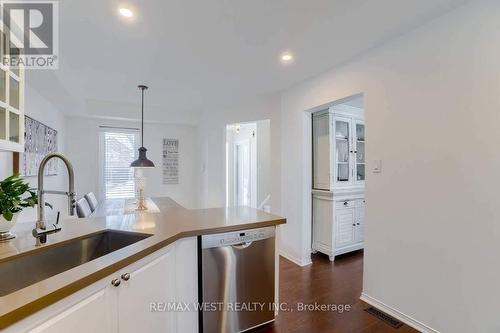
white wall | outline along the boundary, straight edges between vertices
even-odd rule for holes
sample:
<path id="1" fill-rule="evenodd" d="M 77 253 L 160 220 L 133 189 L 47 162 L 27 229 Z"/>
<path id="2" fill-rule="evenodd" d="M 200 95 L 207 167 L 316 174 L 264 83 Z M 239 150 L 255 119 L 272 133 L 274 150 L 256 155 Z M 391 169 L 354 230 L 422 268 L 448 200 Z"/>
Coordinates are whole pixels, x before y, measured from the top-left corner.
<path id="1" fill-rule="evenodd" d="M 399 39 L 345 65 L 296 86 L 283 93 L 281 112 L 282 213 L 289 221 L 282 229 L 281 248 L 307 263 L 310 244 L 310 175 L 308 125 L 304 110 L 361 92 L 365 92 L 365 110 L 367 129 L 367 207 L 365 260 L 363 290 L 365 294 L 441 332 L 500 332 L 500 321 L 497 310 L 500 306 L 498 254 L 500 250 L 500 194 L 498 190 L 500 163 L 500 45 L 497 41 L 500 29 L 500 1 L 473 1 L 463 7 Z M 372 174 L 373 160 L 383 160 L 381 174 Z"/>
<path id="2" fill-rule="evenodd" d="M 172 125 L 156 123 L 145 123 L 144 144 L 148 150 L 147 157 L 154 162 L 156 167 L 152 169 L 143 171 L 147 179 L 145 192 L 147 196 L 169 196 L 187 208 L 197 208 L 199 195 L 198 152 L 198 140 L 196 127 L 185 125 Z M 99 146 L 99 126 L 107 126 L 140 128 L 140 123 L 132 121 L 122 121 L 94 118 L 72 117 L 66 117 L 67 137 L 67 151 L 75 170 L 75 187 L 79 197 L 91 191 L 98 195 L 99 181 L 99 164 L 98 160 Z M 179 139 L 179 184 L 163 185 L 162 180 L 162 144 L 163 138 Z"/>
<path id="3" fill-rule="evenodd" d="M 30 86 L 29 75 L 26 75 L 25 96 L 25 114 L 57 130 L 58 132 L 58 148 L 59 152 L 65 152 L 65 142 L 64 117 L 61 112 L 35 90 Z M 55 176 L 46 176 L 44 184 L 46 189 L 67 189 L 67 173 L 62 162 L 59 165 L 59 175 Z M 12 153 L 4 152 L 0 152 L 0 179 L 3 179 L 13 174 L 12 165 Z M 60 210 L 62 214 L 67 214 L 67 201 L 65 197 L 50 195 L 46 195 L 46 200 L 54 205 L 54 210 Z M 18 222 L 34 222 L 36 219 L 36 209 L 26 209 L 20 214 Z M 37 188 L 37 177 L 28 177 L 26 178 L 32 187 Z"/>
<path id="4" fill-rule="evenodd" d="M 278 94 L 261 99 L 230 106 L 222 106 L 213 110 L 203 112 L 200 120 L 199 131 L 200 154 L 201 184 L 201 207 L 208 207 L 225 206 L 225 191 L 226 187 L 225 170 L 225 141 L 226 125 L 241 122 L 249 122 L 270 119 L 270 189 L 272 196 L 271 205 L 273 213 L 279 213 L 281 204 L 280 193 L 280 158 L 280 133 L 281 129 L 280 118 L 280 100 Z"/>

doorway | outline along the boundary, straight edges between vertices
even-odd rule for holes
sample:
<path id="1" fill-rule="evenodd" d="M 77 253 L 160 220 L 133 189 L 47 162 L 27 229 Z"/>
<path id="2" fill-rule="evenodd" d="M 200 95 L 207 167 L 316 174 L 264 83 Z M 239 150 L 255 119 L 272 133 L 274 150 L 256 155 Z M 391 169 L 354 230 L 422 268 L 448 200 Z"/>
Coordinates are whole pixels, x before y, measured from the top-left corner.
<path id="1" fill-rule="evenodd" d="M 226 126 L 226 206 L 247 206 L 270 211 L 270 187 L 269 183 L 270 163 L 270 120 L 260 120 L 260 121 L 230 124 Z"/>
<path id="2" fill-rule="evenodd" d="M 312 168 L 311 205 L 312 215 L 311 238 L 311 252 L 326 254 L 332 262 L 337 256 L 364 249 L 365 205 L 365 150 L 366 140 L 365 136 L 364 105 L 363 95 L 357 95 L 334 102 L 310 110 L 312 151 L 311 156 Z"/>

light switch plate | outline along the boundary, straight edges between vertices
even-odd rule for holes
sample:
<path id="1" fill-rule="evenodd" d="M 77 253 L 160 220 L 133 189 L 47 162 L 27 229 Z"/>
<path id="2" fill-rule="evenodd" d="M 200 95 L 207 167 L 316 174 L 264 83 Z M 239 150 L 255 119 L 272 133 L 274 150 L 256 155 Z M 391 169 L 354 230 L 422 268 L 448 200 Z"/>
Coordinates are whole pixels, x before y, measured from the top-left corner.
<path id="1" fill-rule="evenodd" d="M 372 171 L 374 173 L 381 173 L 382 171 L 382 161 L 380 160 L 376 160 L 375 159 L 374 164 Z"/>

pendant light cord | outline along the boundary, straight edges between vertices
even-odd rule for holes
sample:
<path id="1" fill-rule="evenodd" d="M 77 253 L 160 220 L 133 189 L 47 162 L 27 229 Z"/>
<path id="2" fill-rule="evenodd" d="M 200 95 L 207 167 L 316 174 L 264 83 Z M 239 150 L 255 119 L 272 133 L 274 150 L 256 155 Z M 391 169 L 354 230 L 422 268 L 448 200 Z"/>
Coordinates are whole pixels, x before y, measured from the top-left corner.
<path id="1" fill-rule="evenodd" d="M 142 96 L 141 111 L 141 147 L 144 147 L 143 143 L 144 135 L 144 90 L 146 89 L 142 88 L 141 87 L 142 92 Z"/>

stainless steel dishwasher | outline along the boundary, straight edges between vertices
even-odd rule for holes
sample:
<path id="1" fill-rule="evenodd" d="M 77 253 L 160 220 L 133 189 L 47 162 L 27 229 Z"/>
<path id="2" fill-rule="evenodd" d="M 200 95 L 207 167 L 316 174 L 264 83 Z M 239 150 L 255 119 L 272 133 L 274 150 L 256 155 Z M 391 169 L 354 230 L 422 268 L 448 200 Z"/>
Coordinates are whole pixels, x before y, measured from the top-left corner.
<path id="1" fill-rule="evenodd" d="M 275 227 L 262 228 L 228 233 L 208 235 L 199 237 L 199 296 L 202 309 L 199 313 L 200 331 L 206 333 L 233 333 L 245 331 L 274 320 L 275 268 Z"/>

